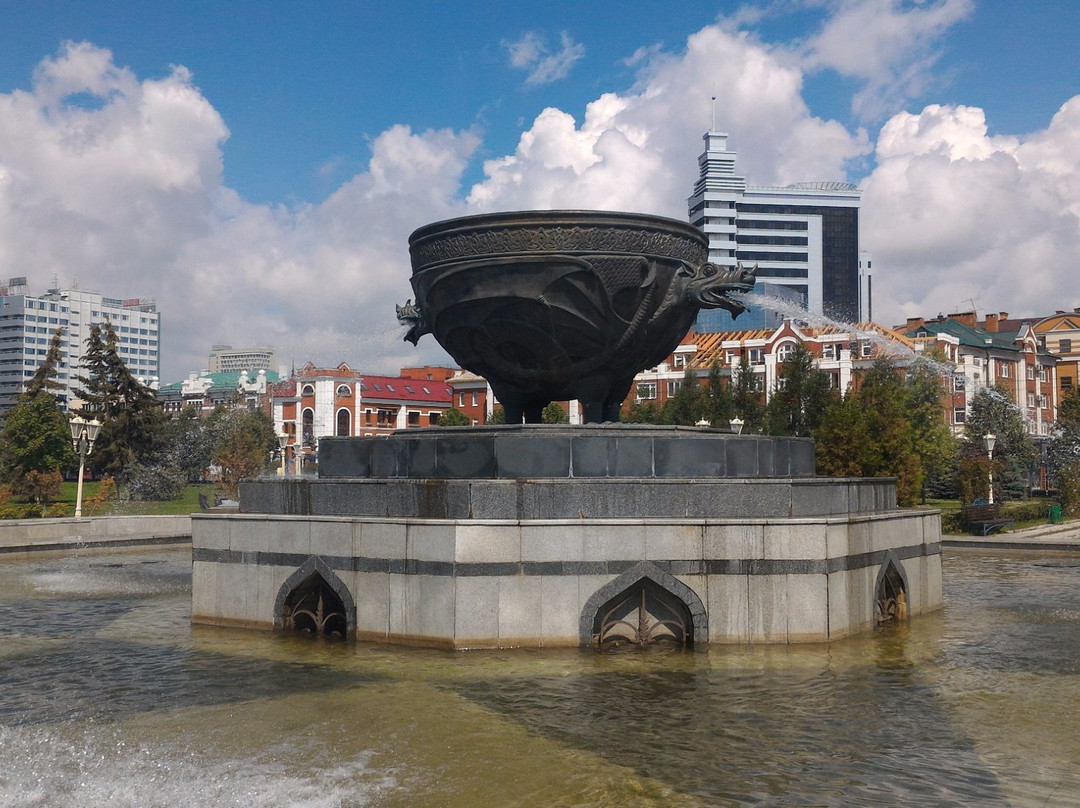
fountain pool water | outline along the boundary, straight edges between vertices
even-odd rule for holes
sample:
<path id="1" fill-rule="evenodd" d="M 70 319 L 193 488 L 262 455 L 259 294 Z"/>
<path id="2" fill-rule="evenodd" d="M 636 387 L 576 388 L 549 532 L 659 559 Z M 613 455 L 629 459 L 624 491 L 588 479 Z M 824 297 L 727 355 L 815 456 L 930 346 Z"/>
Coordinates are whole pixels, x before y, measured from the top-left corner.
<path id="1" fill-rule="evenodd" d="M 7 561 L 0 565 L 0 681 L 0 806 L 475 806 L 957 805 L 1004 806 L 1080 805 L 1080 738 L 1075 729 L 1080 693 L 1080 562 L 1076 555 L 951 551 L 944 557 L 946 608 L 896 628 L 823 645 L 715 646 L 692 652 L 601 654 L 578 650 L 449 652 L 321 641 L 287 635 L 190 625 L 190 558 L 183 549 L 142 553 Z"/>

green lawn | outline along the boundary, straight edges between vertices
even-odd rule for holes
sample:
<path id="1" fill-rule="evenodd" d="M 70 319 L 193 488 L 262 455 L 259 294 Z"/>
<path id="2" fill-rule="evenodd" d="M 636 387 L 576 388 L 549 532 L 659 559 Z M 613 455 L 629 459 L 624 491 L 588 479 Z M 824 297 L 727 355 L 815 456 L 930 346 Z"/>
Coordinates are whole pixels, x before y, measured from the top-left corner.
<path id="1" fill-rule="evenodd" d="M 179 515 L 192 513 L 200 510 L 198 495 L 203 493 L 212 504 L 214 500 L 214 486 L 210 483 L 186 486 L 182 497 L 176 500 L 158 502 L 130 501 L 120 502 L 114 499 L 107 501 L 101 509 L 95 510 L 93 514 L 88 513 L 87 498 L 98 494 L 99 483 L 95 481 L 86 481 L 83 488 L 84 515 L 122 514 L 139 515 Z M 68 506 L 69 513 L 74 514 L 77 484 L 73 482 L 64 482 L 57 502 Z"/>
<path id="2" fill-rule="evenodd" d="M 1049 524 L 1049 511 L 1051 506 L 1058 504 L 1056 500 L 1035 498 L 1025 501 L 1007 501 L 1001 505 L 1002 515 L 1015 521 L 1012 530 Z M 937 509 L 942 512 L 942 527 L 943 533 L 954 535 L 966 535 L 960 515 L 961 505 L 959 501 L 954 499 L 928 499 L 924 507 Z"/>

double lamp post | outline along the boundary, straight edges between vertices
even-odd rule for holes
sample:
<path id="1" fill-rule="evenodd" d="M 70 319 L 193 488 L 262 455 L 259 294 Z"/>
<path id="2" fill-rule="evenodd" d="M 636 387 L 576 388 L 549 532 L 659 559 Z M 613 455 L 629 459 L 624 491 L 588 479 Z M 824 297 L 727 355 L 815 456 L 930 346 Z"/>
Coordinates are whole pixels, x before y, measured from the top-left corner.
<path id="1" fill-rule="evenodd" d="M 79 464 L 75 518 L 82 518 L 83 479 L 86 456 L 92 452 L 93 445 L 103 424 L 95 419 L 88 421 L 79 416 L 75 416 L 70 419 L 69 424 L 72 437 L 73 447 L 79 458 Z"/>

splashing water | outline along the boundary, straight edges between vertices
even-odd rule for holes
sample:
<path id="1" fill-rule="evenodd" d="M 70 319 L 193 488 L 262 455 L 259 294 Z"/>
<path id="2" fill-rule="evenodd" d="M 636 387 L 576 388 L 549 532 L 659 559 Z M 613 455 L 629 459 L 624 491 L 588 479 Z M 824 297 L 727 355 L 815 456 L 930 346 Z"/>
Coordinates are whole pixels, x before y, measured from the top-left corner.
<path id="1" fill-rule="evenodd" d="M 801 323 L 816 327 L 833 328 L 849 334 L 857 340 L 869 342 L 879 348 L 884 356 L 914 363 L 928 367 L 939 376 L 950 377 L 956 373 L 956 363 L 937 360 L 915 351 L 906 345 L 875 331 L 861 328 L 856 324 L 838 320 L 825 315 L 811 312 L 791 301 L 776 296 L 752 292 L 734 292 L 729 295 L 738 302 L 748 306 L 752 305 L 778 312 L 786 318 Z"/>

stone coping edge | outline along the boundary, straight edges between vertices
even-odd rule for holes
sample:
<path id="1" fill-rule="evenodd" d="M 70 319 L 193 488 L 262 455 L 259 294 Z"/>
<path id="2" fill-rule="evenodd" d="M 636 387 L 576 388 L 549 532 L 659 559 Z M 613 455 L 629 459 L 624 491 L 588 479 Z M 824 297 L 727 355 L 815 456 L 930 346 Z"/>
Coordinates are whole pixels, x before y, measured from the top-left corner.
<path id="1" fill-rule="evenodd" d="M 519 562 L 451 562 L 396 558 L 372 558 L 356 556 L 322 556 L 314 554 L 223 550 L 193 547 L 193 562 L 298 568 L 316 557 L 332 570 L 355 572 L 453 577 L 571 576 L 620 574 L 639 564 L 642 560 Z M 747 575 L 828 574 L 880 565 L 888 557 L 904 559 L 941 554 L 938 542 L 932 542 L 825 559 L 694 559 L 649 561 L 660 569 L 673 575 Z"/>

